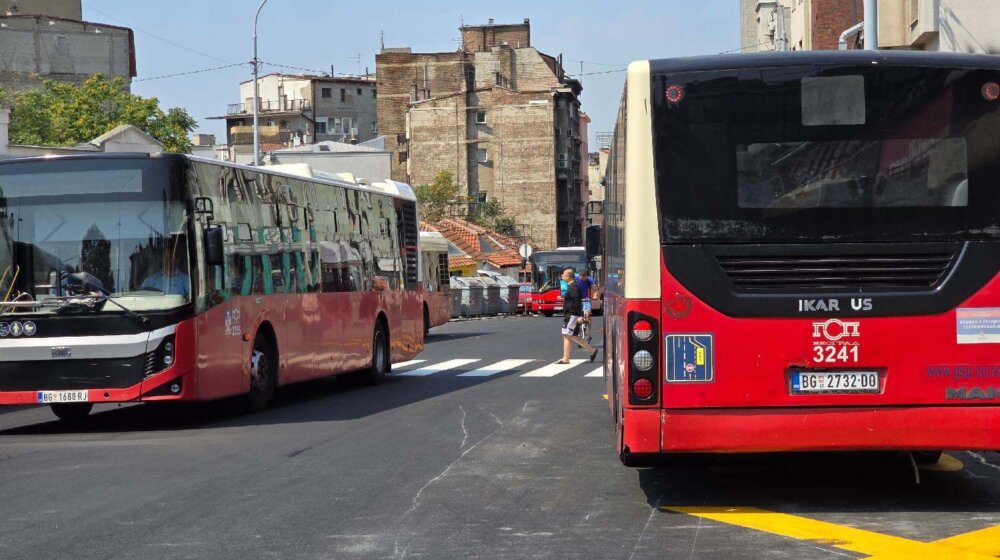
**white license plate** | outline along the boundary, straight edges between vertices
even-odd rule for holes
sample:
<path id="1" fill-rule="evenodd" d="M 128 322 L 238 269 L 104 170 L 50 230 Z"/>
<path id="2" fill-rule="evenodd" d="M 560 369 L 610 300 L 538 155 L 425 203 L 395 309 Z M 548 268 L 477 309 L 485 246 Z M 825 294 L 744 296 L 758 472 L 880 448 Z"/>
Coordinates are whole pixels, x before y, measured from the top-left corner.
<path id="1" fill-rule="evenodd" d="M 62 403 L 67 403 L 88 402 L 89 396 L 87 390 L 77 390 L 73 391 L 37 391 L 37 403 L 41 404 Z"/>
<path id="2" fill-rule="evenodd" d="M 793 372 L 791 378 L 791 390 L 792 394 L 815 393 L 880 393 L 880 378 L 878 372 L 870 370 L 868 371 L 833 371 L 811 372 Z"/>

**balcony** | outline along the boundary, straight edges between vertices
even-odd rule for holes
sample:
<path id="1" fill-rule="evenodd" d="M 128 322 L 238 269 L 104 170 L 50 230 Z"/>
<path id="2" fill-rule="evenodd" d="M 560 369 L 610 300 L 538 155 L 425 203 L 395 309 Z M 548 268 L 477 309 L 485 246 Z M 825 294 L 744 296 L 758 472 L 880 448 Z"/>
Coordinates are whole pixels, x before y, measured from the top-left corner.
<path id="1" fill-rule="evenodd" d="M 310 100 L 306 99 L 262 100 L 259 101 L 258 108 L 258 113 L 277 112 L 299 112 L 308 111 L 312 109 Z M 252 107 L 250 103 L 237 103 L 227 105 L 227 115 L 233 115 L 246 114 L 252 112 Z"/>

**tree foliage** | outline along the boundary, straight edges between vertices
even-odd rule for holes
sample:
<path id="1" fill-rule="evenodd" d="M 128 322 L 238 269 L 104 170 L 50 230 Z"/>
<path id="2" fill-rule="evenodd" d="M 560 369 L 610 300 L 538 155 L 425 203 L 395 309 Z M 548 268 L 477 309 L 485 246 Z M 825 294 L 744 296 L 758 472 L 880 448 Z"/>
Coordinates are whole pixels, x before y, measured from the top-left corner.
<path id="1" fill-rule="evenodd" d="M 128 92 L 123 78 L 117 77 L 110 80 L 97 73 L 80 85 L 46 80 L 40 88 L 13 94 L 6 94 L 12 107 L 10 130 L 10 143 L 15 144 L 54 146 L 69 146 L 88 142 L 122 124 L 133 125 L 163 143 L 165 151 L 188 153 L 192 149 L 188 133 L 195 129 L 196 121 L 182 108 L 171 108 L 163 112 L 156 97 L 145 98 Z M 6 97 L 0 93 L 0 102 Z"/>
<path id="2" fill-rule="evenodd" d="M 458 188 L 454 181 L 452 171 L 444 170 L 437 174 L 431 184 L 418 185 L 414 191 L 425 219 L 430 222 L 436 222 L 449 215 L 449 207 L 457 202 L 458 194 Z"/>

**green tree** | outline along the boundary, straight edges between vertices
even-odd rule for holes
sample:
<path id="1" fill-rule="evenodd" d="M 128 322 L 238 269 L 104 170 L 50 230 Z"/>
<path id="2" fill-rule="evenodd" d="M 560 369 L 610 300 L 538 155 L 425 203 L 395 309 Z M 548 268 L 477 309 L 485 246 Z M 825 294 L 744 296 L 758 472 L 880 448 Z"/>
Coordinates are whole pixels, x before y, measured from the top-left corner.
<path id="1" fill-rule="evenodd" d="M 190 153 L 191 145 L 188 133 L 195 129 L 196 121 L 183 109 L 171 108 L 163 112 L 156 97 L 145 98 L 128 92 L 123 78 L 117 77 L 109 80 L 100 74 L 95 74 L 80 85 L 45 80 L 41 88 L 10 95 L 12 107 L 10 130 L 10 143 L 51 146 L 67 146 L 87 142 L 120 125 L 131 124 L 163 143 L 165 151 Z"/>
<path id="2" fill-rule="evenodd" d="M 431 184 L 418 185 L 415 190 L 416 197 L 423 213 L 423 218 L 430 222 L 436 222 L 444 218 L 450 205 L 456 202 L 458 195 L 458 186 L 454 183 L 453 174 L 449 171 L 445 170 L 438 173 Z"/>

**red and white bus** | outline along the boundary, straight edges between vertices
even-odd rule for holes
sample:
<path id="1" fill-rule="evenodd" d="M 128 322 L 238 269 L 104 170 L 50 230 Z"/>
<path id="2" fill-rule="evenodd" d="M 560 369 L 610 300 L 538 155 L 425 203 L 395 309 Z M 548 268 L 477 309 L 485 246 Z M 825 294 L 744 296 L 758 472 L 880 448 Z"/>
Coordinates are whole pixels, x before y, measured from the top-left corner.
<path id="1" fill-rule="evenodd" d="M 562 311 L 563 301 L 560 288 L 561 273 L 567 268 L 572 268 L 577 271 L 591 268 L 585 247 L 561 247 L 554 250 L 534 251 L 530 257 L 533 285 L 533 292 L 526 302 L 528 312 L 540 313 L 549 316 Z"/>
<path id="2" fill-rule="evenodd" d="M 393 361 L 410 359 L 423 349 L 422 303 L 418 282 L 418 241 L 415 197 L 407 185 L 389 182 L 366 186 L 312 176 L 307 166 L 281 169 L 256 168 L 185 156 L 92 155 L 0 161 L 0 404 L 50 404 L 57 417 L 75 420 L 88 414 L 94 403 L 215 399 L 244 394 L 252 410 L 265 407 L 278 385 L 358 370 L 374 383 L 384 379 Z"/>
<path id="3" fill-rule="evenodd" d="M 451 318 L 451 300 L 450 279 L 448 257 L 448 241 L 440 232 L 421 231 L 419 235 L 421 264 L 420 265 L 423 305 L 424 331 L 426 335 L 431 328 L 448 323 Z"/>
<path id="4" fill-rule="evenodd" d="M 606 280 L 606 378 L 620 455 L 627 464 L 666 453 L 849 450 L 914 450 L 931 460 L 943 449 L 1000 449 L 1000 69 L 999 57 L 896 52 L 836 51 L 710 57 L 636 62 L 629 66 L 609 163 L 603 250 Z"/>

